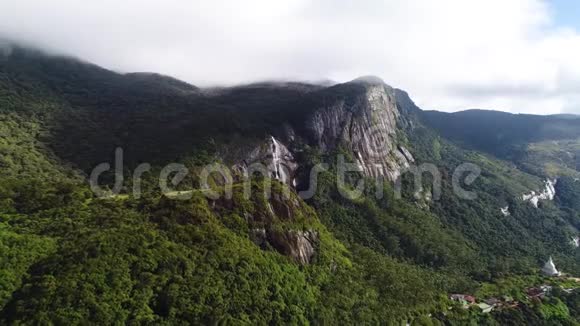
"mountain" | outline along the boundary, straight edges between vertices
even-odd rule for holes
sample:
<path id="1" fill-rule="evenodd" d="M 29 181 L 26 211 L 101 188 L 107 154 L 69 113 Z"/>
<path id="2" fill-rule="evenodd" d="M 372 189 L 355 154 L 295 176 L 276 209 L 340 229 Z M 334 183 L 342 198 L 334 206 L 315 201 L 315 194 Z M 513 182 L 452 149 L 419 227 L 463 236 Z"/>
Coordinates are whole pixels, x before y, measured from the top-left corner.
<path id="1" fill-rule="evenodd" d="M 551 255 L 560 271 L 580 275 L 580 258 L 576 244 L 580 218 L 578 170 L 562 152 L 574 150 L 580 120 L 571 117 L 515 115 L 489 111 L 469 111 L 451 114 L 420 110 L 405 91 L 388 86 L 379 78 L 366 76 L 341 84 L 312 84 L 296 82 L 266 82 L 207 90 L 166 76 L 148 73 L 122 74 L 71 58 L 47 55 L 36 50 L 15 46 L 0 56 L 0 271 L 0 319 L 3 324 L 83 323 L 204 324 L 225 323 L 248 324 L 392 324 L 405 322 L 459 324 L 575 323 L 579 320 L 578 293 L 557 291 L 543 302 L 530 300 L 525 289 L 546 283 L 569 288 L 572 281 L 544 278 L 538 272 Z M 519 305 L 484 314 L 476 308 L 466 310 L 449 298 L 451 293 L 472 293 L 482 298 L 510 295 Z"/>
<path id="2" fill-rule="evenodd" d="M 513 161 L 523 170 L 542 176 L 553 177 L 564 175 L 578 177 L 579 154 L 580 144 L 580 117 L 573 115 L 560 115 L 540 116 L 517 114 L 519 115 L 493 111 L 473 110 L 454 113 L 447 113 L 432 111 L 426 111 L 422 113 L 422 121 L 426 124 L 454 142 L 473 149 L 487 152 L 498 157 Z"/>

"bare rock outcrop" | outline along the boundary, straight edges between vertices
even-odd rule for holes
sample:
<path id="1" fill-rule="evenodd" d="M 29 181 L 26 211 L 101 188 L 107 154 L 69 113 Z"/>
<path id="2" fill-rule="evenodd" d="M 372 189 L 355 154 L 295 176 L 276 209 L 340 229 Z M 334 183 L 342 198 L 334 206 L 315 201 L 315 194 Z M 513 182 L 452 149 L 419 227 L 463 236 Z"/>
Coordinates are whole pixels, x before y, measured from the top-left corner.
<path id="1" fill-rule="evenodd" d="M 268 241 L 276 250 L 285 255 L 291 257 L 300 264 L 305 265 L 310 263 L 315 254 L 316 243 L 318 242 L 318 233 L 311 230 L 303 231 L 295 230 L 277 231 L 275 230 L 268 233 Z"/>
<path id="2" fill-rule="evenodd" d="M 292 186 L 296 186 L 295 174 L 298 167 L 293 155 L 287 147 L 273 136 L 269 136 L 263 143 L 259 145 L 253 150 L 249 154 L 243 161 L 234 166 L 234 170 L 246 175 L 250 175 L 257 172 L 263 173 L 288 185 Z"/>
<path id="3" fill-rule="evenodd" d="M 333 87 L 332 99 L 327 102 L 312 114 L 306 123 L 306 129 L 314 143 L 323 151 L 333 150 L 340 145 L 346 146 L 353 154 L 365 176 L 384 177 L 392 181 L 396 180 L 400 175 L 414 160 L 412 154 L 403 146 L 397 140 L 399 113 L 395 96 L 394 90 L 375 77 L 367 77 Z"/>
<path id="4" fill-rule="evenodd" d="M 229 198 L 222 197 L 214 200 L 210 200 L 210 206 L 216 213 L 237 211 L 238 215 L 243 217 L 248 226 L 249 237 L 256 245 L 265 250 L 275 250 L 281 254 L 290 257 L 299 264 L 308 265 L 316 254 L 319 241 L 319 233 L 311 223 L 315 217 L 313 213 L 301 199 L 294 193 L 282 193 L 280 186 L 273 188 L 271 194 L 263 204 L 256 204 L 257 198 L 244 199 L 240 196 L 233 196 Z M 264 194 L 252 194 L 257 197 Z M 226 213 L 223 218 L 229 218 Z"/>

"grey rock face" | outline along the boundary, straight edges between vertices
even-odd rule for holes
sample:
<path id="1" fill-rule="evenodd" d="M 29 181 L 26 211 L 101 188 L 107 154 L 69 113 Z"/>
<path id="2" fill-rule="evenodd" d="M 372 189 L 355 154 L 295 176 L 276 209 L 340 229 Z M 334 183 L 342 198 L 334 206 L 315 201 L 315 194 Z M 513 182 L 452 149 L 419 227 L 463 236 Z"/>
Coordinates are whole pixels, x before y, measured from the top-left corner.
<path id="1" fill-rule="evenodd" d="M 375 79 L 365 79 L 360 81 L 356 80 L 351 83 L 365 90 L 359 92 L 352 98 L 335 100 L 315 111 L 307 122 L 306 127 L 318 146 L 324 151 L 332 150 L 340 145 L 345 145 L 353 153 L 365 175 L 375 177 L 385 177 L 392 181 L 396 180 L 404 169 L 408 168 L 414 159 L 410 152 L 405 148 L 397 144 L 397 124 L 399 117 L 399 113 L 393 89 Z"/>
<path id="2" fill-rule="evenodd" d="M 270 246 L 280 253 L 293 259 L 299 264 L 304 265 L 310 264 L 316 253 L 316 245 L 318 241 L 318 232 L 311 230 L 304 231 L 294 230 L 287 230 L 283 231 L 260 228 L 250 230 L 250 237 L 254 243 L 264 249 Z"/>
<path id="3" fill-rule="evenodd" d="M 249 227 L 249 237 L 256 245 L 265 250 L 269 250 L 273 249 L 281 254 L 291 258 L 298 263 L 304 265 L 310 264 L 317 251 L 319 240 L 319 235 L 318 231 L 303 225 L 298 226 L 294 225 L 303 222 L 299 218 L 310 218 L 311 216 L 306 204 L 302 202 L 296 195 L 291 195 L 288 199 L 283 193 L 273 192 L 271 196 L 266 203 L 265 209 L 250 211 L 244 211 L 245 209 L 238 207 L 243 211 L 239 214 L 244 217 Z M 220 198 L 216 200 L 211 200 L 210 206 L 216 213 L 235 210 L 238 204 L 235 198 Z M 287 226 L 281 227 L 279 223 L 283 223 Z"/>
<path id="4" fill-rule="evenodd" d="M 267 246 L 267 234 L 265 229 L 263 228 L 257 228 L 250 230 L 250 239 L 257 245 L 264 250 Z"/>
<path id="5" fill-rule="evenodd" d="M 284 144 L 272 136 L 270 136 L 261 144 L 254 149 L 243 162 L 234 166 L 234 170 L 240 171 L 244 174 L 248 175 L 254 172 L 262 172 L 267 173 L 269 177 L 276 179 L 291 186 L 295 186 L 295 173 L 298 166 L 292 154 Z"/>
<path id="6" fill-rule="evenodd" d="M 306 231 L 289 230 L 287 231 L 273 231 L 268 234 L 269 243 L 278 251 L 283 254 L 292 257 L 297 262 L 303 265 L 306 265 L 310 263 L 316 252 L 315 247 L 318 240 L 318 234 L 315 232 L 310 230 Z"/>
<path id="7" fill-rule="evenodd" d="M 280 126 L 284 141 L 295 145 L 303 140 L 327 153 L 340 147 L 350 151 L 364 174 L 371 177 L 383 177 L 394 182 L 415 160 L 410 151 L 399 142 L 397 132 L 401 122 L 394 90 L 378 79 L 367 77 L 345 84 L 335 86 L 316 96 L 317 104 L 305 117 L 301 126 L 295 122 L 296 131 L 289 125 Z M 268 202 L 264 214 L 250 217 L 250 224 L 257 226 L 249 232 L 251 239 L 262 248 L 272 248 L 284 255 L 291 257 L 298 263 L 303 265 L 310 264 L 316 253 L 319 235 L 315 230 L 278 228 L 273 226 L 273 221 L 294 221 L 300 204 L 288 198 L 282 198 L 279 194 L 273 196 Z M 251 175 L 256 167 L 261 168 L 260 172 L 292 186 L 296 185 L 296 173 L 298 166 L 293 154 L 283 142 L 270 135 L 265 141 L 251 151 L 236 168 L 245 175 Z"/>

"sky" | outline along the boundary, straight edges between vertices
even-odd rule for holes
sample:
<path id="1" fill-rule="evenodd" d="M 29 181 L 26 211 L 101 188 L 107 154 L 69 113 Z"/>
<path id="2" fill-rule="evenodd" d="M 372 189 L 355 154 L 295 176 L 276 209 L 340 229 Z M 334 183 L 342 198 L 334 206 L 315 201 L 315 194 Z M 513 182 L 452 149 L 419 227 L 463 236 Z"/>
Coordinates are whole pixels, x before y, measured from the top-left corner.
<path id="1" fill-rule="evenodd" d="M 148 71 L 170 75 L 199 86 L 231 85 L 263 80 L 346 81 L 365 75 L 376 75 L 392 86 L 406 90 L 421 108 L 452 111 L 476 108 L 535 114 L 580 113 L 580 0 L 380 0 L 206 0 L 111 0 L 89 1 L 67 0 L 0 0 L 0 36 L 32 44 L 47 50 L 74 56 L 120 72 Z"/>

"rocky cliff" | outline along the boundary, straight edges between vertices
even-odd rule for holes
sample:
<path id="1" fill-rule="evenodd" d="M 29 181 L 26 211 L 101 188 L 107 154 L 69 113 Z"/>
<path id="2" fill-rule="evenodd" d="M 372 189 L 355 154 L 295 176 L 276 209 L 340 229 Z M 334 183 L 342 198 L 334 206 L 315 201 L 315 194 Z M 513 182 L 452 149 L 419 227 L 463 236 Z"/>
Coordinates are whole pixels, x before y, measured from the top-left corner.
<path id="1" fill-rule="evenodd" d="M 296 186 L 295 173 L 298 166 L 291 151 L 283 144 L 279 140 L 272 136 L 268 136 L 264 141 L 252 150 L 242 162 L 237 163 L 234 167 L 235 170 L 246 176 L 259 172 L 267 176 L 280 181 L 291 186 Z"/>
<path id="2" fill-rule="evenodd" d="M 294 158 L 294 153 L 288 148 L 295 148 L 300 146 L 290 146 L 300 142 L 307 143 L 324 153 L 328 153 L 339 148 L 346 149 L 356 161 L 362 173 L 370 177 L 384 177 L 393 182 L 415 161 L 413 155 L 399 140 L 403 134 L 401 127 L 410 124 L 400 110 L 409 110 L 399 104 L 395 90 L 376 77 L 363 77 L 346 83 L 309 93 L 306 100 L 296 105 L 307 107 L 306 113 L 291 126 L 286 123 L 280 126 L 277 133 L 278 138 L 268 135 L 263 142 L 246 155 L 245 159 L 235 166 L 245 172 L 258 162 L 267 167 L 270 176 L 292 186 L 296 186 L 295 173 L 299 164 Z"/>
<path id="3" fill-rule="evenodd" d="M 345 84 L 335 86 L 331 89 L 339 94 L 347 94 L 351 97 L 339 97 L 317 109 L 306 121 L 306 129 L 314 143 L 324 151 L 332 150 L 342 145 L 351 151 L 364 174 L 375 177 L 386 177 L 392 181 L 396 180 L 404 169 L 408 168 L 414 159 L 411 153 L 397 141 L 400 114 L 395 96 L 395 91 L 381 80 L 374 77 L 364 77 Z"/>
<path id="4" fill-rule="evenodd" d="M 307 108 L 299 118 L 294 121 L 286 121 L 282 124 L 246 154 L 242 161 L 236 163 L 235 168 L 241 175 L 250 176 L 258 172 L 295 188 L 298 182 L 296 173 L 301 163 L 296 157 L 306 144 L 328 154 L 338 149 L 346 150 L 355 160 L 363 174 L 370 177 L 383 177 L 394 182 L 414 161 L 414 157 L 401 141 L 404 137 L 403 127 L 407 124 L 406 119 L 401 113 L 395 90 L 379 79 L 366 77 L 310 93 L 306 97 L 299 105 Z M 296 201 L 288 200 L 274 194 L 265 205 L 266 209 L 259 214 L 246 212 L 242 213 L 253 227 L 250 231 L 250 236 L 256 244 L 265 249 L 272 248 L 283 254 L 291 257 L 300 264 L 308 264 L 316 254 L 316 245 L 319 240 L 318 232 L 308 227 L 294 228 L 280 228 L 273 225 L 291 222 L 295 227 L 296 215 L 309 215 L 301 212 L 300 206 Z M 225 206 L 232 206 L 231 202 Z"/>
<path id="5" fill-rule="evenodd" d="M 304 265 L 310 264 L 312 260 L 316 255 L 320 239 L 320 225 L 316 214 L 295 192 L 287 192 L 285 187 L 278 183 L 274 183 L 271 187 L 269 196 L 265 196 L 266 192 L 265 183 L 255 183 L 249 198 L 245 196 L 243 187 L 238 185 L 233 188 L 234 193 L 231 198 L 222 197 L 216 200 L 209 200 L 209 207 L 226 223 L 232 223 L 237 219 L 244 219 L 234 223 L 247 225 L 250 239 L 263 250 L 275 250 L 282 254 L 291 258 L 298 263 Z M 230 214 L 234 212 L 234 217 Z"/>

